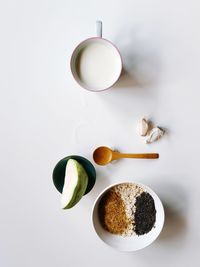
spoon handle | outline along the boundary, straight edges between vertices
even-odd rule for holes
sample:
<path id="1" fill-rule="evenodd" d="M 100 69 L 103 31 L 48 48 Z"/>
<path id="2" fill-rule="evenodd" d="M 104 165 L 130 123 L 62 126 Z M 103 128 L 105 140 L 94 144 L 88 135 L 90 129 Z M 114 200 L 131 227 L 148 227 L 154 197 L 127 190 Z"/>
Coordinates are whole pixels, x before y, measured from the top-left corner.
<path id="1" fill-rule="evenodd" d="M 159 154 L 157 153 L 145 153 L 135 154 L 137 153 L 133 154 L 128 154 L 116 152 L 113 152 L 113 155 L 112 160 L 116 160 L 122 158 L 131 158 L 146 159 L 155 159 L 159 158 Z"/>

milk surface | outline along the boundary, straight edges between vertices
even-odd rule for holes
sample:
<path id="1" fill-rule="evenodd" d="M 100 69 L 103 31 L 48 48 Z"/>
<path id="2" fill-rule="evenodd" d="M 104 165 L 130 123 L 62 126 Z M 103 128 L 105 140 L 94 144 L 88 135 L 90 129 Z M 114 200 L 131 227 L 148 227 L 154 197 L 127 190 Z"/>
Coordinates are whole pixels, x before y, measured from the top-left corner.
<path id="1" fill-rule="evenodd" d="M 112 85 L 117 79 L 120 73 L 121 69 L 121 60 L 119 55 L 117 51 L 111 44 L 104 42 L 92 41 L 94 42 L 89 42 L 86 46 L 81 49 L 77 57 L 76 64 L 76 68 L 77 74 L 82 83 L 86 86 L 92 89 L 97 90 L 103 89 L 108 87 Z"/>

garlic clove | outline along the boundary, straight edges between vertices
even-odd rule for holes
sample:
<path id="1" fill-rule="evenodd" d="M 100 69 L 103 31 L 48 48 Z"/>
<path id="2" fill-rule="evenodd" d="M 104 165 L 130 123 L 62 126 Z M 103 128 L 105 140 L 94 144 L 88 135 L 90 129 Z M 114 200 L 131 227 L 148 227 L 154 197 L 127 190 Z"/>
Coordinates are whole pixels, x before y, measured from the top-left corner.
<path id="1" fill-rule="evenodd" d="M 149 134 L 145 140 L 145 143 L 149 144 L 159 139 L 164 135 L 164 131 L 163 129 L 159 127 L 156 127 L 152 129 Z"/>
<path id="2" fill-rule="evenodd" d="M 139 120 L 137 126 L 137 131 L 140 136 L 146 136 L 148 131 L 149 126 L 147 120 L 144 118 L 143 118 Z"/>

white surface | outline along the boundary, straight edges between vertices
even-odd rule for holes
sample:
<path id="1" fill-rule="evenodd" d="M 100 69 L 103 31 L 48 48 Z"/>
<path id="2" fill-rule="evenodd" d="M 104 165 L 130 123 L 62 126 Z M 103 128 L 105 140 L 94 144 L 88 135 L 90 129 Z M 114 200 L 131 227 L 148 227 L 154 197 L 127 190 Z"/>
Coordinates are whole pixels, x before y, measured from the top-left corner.
<path id="1" fill-rule="evenodd" d="M 67 1 L 37 0 L 33 1 L 1 1 L 0 16 L 1 47 L 0 52 L 1 89 L 0 106 L 1 129 L 0 194 L 1 226 L 0 231 L 0 265 L 4 267 L 45 266 L 51 267 L 60 266 L 128 266 L 184 267 L 192 264 L 198 260 L 200 239 L 199 223 L 200 219 L 199 198 L 200 186 L 199 169 L 200 91 L 200 32 L 199 1 L 172 0 L 168 1 L 153 0 Z M 91 229 L 90 214 L 94 199 L 103 188 L 114 182 L 119 182 L 131 177 L 135 180 L 148 185 L 159 195 L 168 208 L 165 228 L 159 239 L 155 243 L 143 250 L 133 253 L 120 253 L 105 246 Z M 72 154 L 79 154 L 91 158 L 92 150 L 100 145 L 108 145 L 126 152 L 160 152 L 160 159 L 152 161 L 124 160 L 106 167 L 96 167 L 98 176 L 96 185 L 92 192 L 81 201 L 80 205 L 69 211 L 61 211 L 60 206 L 60 195 L 53 186 L 51 175 L 54 166 L 60 158 Z M 81 89 L 72 78 L 69 66 L 69 58 L 76 44 L 95 33 L 95 22 L 98 18 L 104 22 L 103 35 L 115 43 L 121 50 L 125 66 L 130 71 L 126 78 L 121 80 L 120 87 L 101 93 L 92 93 Z M 147 147 L 135 133 L 136 120 L 142 116 L 151 117 L 158 125 L 168 128 L 168 134 L 160 141 Z"/>
<path id="2" fill-rule="evenodd" d="M 154 226 L 147 234 L 141 235 L 139 236 L 135 234 L 131 236 L 127 237 L 111 234 L 103 228 L 99 219 L 98 210 L 99 204 L 103 196 L 110 189 L 114 186 L 122 183 L 115 183 L 104 189 L 99 195 L 95 201 L 92 211 L 92 221 L 94 229 L 101 240 L 111 247 L 118 250 L 122 252 L 130 252 L 137 251 L 146 247 L 156 240 L 160 233 L 163 227 L 164 221 L 164 209 L 160 199 L 154 191 L 150 188 L 143 184 L 137 184 L 141 187 L 153 197 L 155 205 L 156 213 L 156 218 Z M 130 181 L 125 180 L 125 183 Z"/>

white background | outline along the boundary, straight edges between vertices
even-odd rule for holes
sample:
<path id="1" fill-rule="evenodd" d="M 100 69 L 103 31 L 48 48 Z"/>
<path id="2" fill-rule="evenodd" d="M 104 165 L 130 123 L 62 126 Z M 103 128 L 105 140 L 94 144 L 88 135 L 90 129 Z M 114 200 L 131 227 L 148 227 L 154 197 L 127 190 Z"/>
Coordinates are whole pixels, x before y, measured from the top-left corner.
<path id="1" fill-rule="evenodd" d="M 104 0 L 100 1 L 88 0 L 81 1 L 55 0 L 16 0 L 0 1 L 0 135 L 0 266 L 9 267 L 102 266 L 155 266 L 188 266 L 198 260 L 200 236 L 199 225 L 200 220 L 199 197 L 200 180 L 199 176 L 200 84 L 200 30 L 199 1 L 191 0 L 171 0 L 167 1 L 155 0 Z M 159 195 L 166 207 L 166 224 L 160 237 L 149 247 L 134 253 L 120 253 L 104 245 L 92 229 L 90 217 L 91 209 L 96 196 L 107 186 L 114 182 L 123 181 L 127 179 L 147 184 Z M 60 195 L 55 189 L 52 182 L 52 170 L 57 161 L 70 154 L 78 154 L 86 157 L 92 161 L 92 152 L 99 145 L 106 145 L 117 148 L 124 152 L 160 152 L 160 160 L 124 160 L 105 167 L 97 167 L 97 181 L 93 190 L 73 209 L 65 211 L 60 210 Z M 102 93 L 91 93 L 80 88 L 75 82 L 70 72 L 69 64 L 70 56 L 75 46 L 84 39 L 95 35 L 95 19 L 103 20 L 103 36 L 114 42 L 120 49 L 127 72 L 115 88 Z M 145 145 L 135 132 L 136 121 L 143 116 L 150 118 L 157 124 L 167 129 L 167 133 L 163 139 L 153 145 Z"/>

